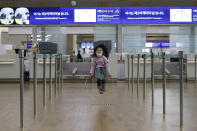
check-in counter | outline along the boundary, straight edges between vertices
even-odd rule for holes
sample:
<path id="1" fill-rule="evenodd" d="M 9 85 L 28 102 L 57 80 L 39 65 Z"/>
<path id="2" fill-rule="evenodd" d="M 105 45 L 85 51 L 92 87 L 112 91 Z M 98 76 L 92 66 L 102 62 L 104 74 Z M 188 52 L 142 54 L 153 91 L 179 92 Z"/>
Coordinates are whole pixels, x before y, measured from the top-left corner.
<path id="1" fill-rule="evenodd" d="M 90 75 L 90 71 L 91 65 L 90 60 L 91 62 L 90 58 L 88 61 L 82 62 L 68 62 L 64 61 L 64 73 L 65 77 L 70 77 L 75 76 L 74 78 L 78 77 L 79 78 L 83 78 L 88 75 Z M 118 70 L 117 61 L 117 55 L 115 54 L 110 54 L 109 58 L 110 64 L 110 72 L 113 78 L 117 78 L 117 71 L 118 73 L 117 68 Z M 76 73 L 74 74 L 71 73 L 76 69 L 77 69 Z"/>
<path id="2" fill-rule="evenodd" d="M 187 75 L 186 74 L 185 77 L 186 79 L 186 75 L 188 80 L 193 80 L 195 75 L 195 59 L 193 54 L 189 54 L 188 56 L 187 54 L 187 61 L 185 65 L 184 66 L 184 70 L 186 71 Z M 179 78 L 179 62 L 171 62 L 168 60 L 166 60 L 166 68 L 169 72 L 169 76 L 166 72 L 167 79 L 168 78 L 170 79 Z M 162 78 L 161 75 L 162 75 L 161 70 L 162 72 L 162 59 L 157 58 L 155 59 L 154 60 L 154 68 L 156 78 Z M 149 79 L 151 78 L 151 60 L 152 59 L 148 58 L 146 60 L 146 78 Z M 144 62 L 142 58 L 140 58 L 139 75 L 139 76 L 142 80 L 143 77 L 143 74 Z M 128 60 L 129 59 L 125 58 L 125 78 L 128 79 Z M 136 80 L 137 76 L 137 58 L 134 58 L 134 77 Z M 131 77 L 131 58 L 129 63 L 130 67 L 130 79 Z"/>
<path id="3" fill-rule="evenodd" d="M 0 55 L 0 79 L 3 80 L 18 80 L 20 75 L 19 74 L 19 60 L 18 55 Z M 110 62 L 110 67 L 111 73 L 113 78 L 117 78 L 118 74 L 118 65 L 117 61 L 118 59 L 118 55 L 114 54 L 110 54 L 109 60 Z M 194 79 L 195 73 L 195 65 L 194 56 L 187 58 L 187 78 L 190 79 Z M 37 77 L 40 79 L 42 79 L 43 75 L 43 63 L 42 59 L 38 58 L 37 63 Z M 151 62 L 150 58 L 147 58 L 146 63 L 146 76 L 147 78 L 151 78 Z M 139 77 L 142 78 L 143 78 L 143 64 L 144 62 L 142 58 L 140 58 L 140 70 Z M 33 78 L 33 59 L 31 58 L 29 58 L 30 62 L 30 78 Z M 137 58 L 135 58 L 134 61 L 134 78 L 137 78 Z M 128 73 L 127 75 L 128 69 L 127 59 L 125 59 L 125 76 L 126 80 L 128 77 Z M 47 59 L 46 66 L 46 76 L 48 79 L 49 73 L 49 59 Z M 55 68 L 55 62 L 53 58 L 52 63 L 52 77 L 54 77 L 54 73 L 55 71 L 54 66 Z M 131 66 L 131 59 L 130 61 L 130 68 Z M 156 60 L 155 62 L 162 62 Z M 130 71 L 131 73 L 131 68 Z"/>
<path id="4" fill-rule="evenodd" d="M 146 60 L 146 78 L 151 78 L 151 61 L 148 57 Z M 139 78 L 143 78 L 144 61 L 141 57 L 140 59 L 139 64 Z M 134 58 L 134 68 L 133 66 L 134 70 L 134 77 L 136 80 L 137 76 L 137 68 L 138 62 L 137 58 Z M 129 59 L 125 58 L 125 78 L 128 79 L 128 60 Z M 130 70 L 130 79 L 131 77 L 131 68 L 132 62 L 130 58 L 129 62 Z"/>
<path id="5" fill-rule="evenodd" d="M 192 81 L 195 77 L 195 62 L 194 58 L 192 59 L 188 59 L 187 62 L 187 77 L 188 79 L 192 79 Z"/>
<path id="6" fill-rule="evenodd" d="M 37 78 L 39 79 L 43 78 L 43 59 L 39 58 L 37 60 Z M 33 78 L 33 59 L 32 58 L 30 59 L 29 57 L 30 63 L 30 78 Z M 46 78 L 49 78 L 49 66 L 50 62 L 49 64 L 49 59 L 46 59 Z M 52 72 L 52 78 L 56 77 L 55 76 L 55 59 L 52 59 L 52 69 L 51 74 Z"/>
<path id="7" fill-rule="evenodd" d="M 19 74 L 20 70 L 19 59 L 18 55 L 0 55 L 0 79 L 3 80 L 19 80 L 20 76 Z M 109 58 L 110 62 L 110 67 L 111 73 L 113 78 L 117 78 L 117 56 L 115 54 L 111 54 Z M 37 61 L 37 77 L 38 79 L 42 79 L 43 77 L 43 60 L 42 58 L 38 58 Z M 32 80 L 33 76 L 33 58 L 28 58 L 30 62 L 30 77 Z M 46 59 L 46 78 L 50 77 L 49 76 L 49 59 Z M 55 59 L 52 59 L 52 78 L 56 77 L 55 76 Z M 66 68 L 65 66 L 64 68 Z"/>
<path id="8" fill-rule="evenodd" d="M 19 78 L 19 62 L 18 55 L 0 55 L 0 79 L 15 79 Z"/>
<path id="9" fill-rule="evenodd" d="M 20 71 L 20 66 L 19 59 L 18 55 L 0 55 L 0 79 L 5 80 L 3 79 L 8 80 L 18 80 L 20 77 L 19 73 Z M 37 66 L 37 78 L 42 78 L 43 74 L 43 63 L 42 59 L 38 59 L 37 62 L 38 63 Z M 33 78 L 33 60 L 32 58 L 28 58 L 30 61 L 30 78 Z M 50 76 L 49 75 L 49 59 L 47 59 L 46 66 L 46 77 Z M 52 77 L 54 77 L 54 71 L 55 73 L 54 66 L 55 62 L 53 58 L 52 63 Z"/>

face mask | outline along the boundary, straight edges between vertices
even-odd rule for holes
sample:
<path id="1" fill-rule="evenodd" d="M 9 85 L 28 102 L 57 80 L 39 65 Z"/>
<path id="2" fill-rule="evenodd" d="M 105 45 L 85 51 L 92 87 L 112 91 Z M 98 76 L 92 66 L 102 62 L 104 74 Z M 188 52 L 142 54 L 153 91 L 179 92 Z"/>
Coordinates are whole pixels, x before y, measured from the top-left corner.
<path id="1" fill-rule="evenodd" d="M 97 53 L 97 56 L 100 57 L 104 54 L 101 53 Z"/>

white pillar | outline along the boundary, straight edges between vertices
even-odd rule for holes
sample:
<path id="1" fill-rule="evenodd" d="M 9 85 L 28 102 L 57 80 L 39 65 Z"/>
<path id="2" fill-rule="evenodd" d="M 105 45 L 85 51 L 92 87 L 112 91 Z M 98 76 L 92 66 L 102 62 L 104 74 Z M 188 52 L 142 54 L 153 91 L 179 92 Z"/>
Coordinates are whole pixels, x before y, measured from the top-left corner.
<path id="1" fill-rule="evenodd" d="M 77 55 L 77 35 L 73 35 L 73 52 L 74 50 Z"/>
<path id="2" fill-rule="evenodd" d="M 32 44 L 37 43 L 37 28 L 38 27 L 34 26 L 32 28 L 32 41 L 34 43 Z"/>
<path id="3" fill-rule="evenodd" d="M 116 45 L 116 52 L 118 53 L 122 53 L 122 25 L 118 24 L 116 27 L 116 35 L 117 33 L 116 42 L 117 40 Z"/>

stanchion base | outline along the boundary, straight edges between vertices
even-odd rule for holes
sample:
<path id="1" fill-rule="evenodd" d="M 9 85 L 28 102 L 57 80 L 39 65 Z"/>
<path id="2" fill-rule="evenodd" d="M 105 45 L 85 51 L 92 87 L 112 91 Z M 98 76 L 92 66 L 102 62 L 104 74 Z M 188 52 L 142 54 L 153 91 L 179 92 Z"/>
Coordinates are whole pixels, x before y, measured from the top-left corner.
<path id="1" fill-rule="evenodd" d="M 38 115 L 34 116 L 34 120 L 37 120 L 37 116 Z"/>
<path id="2" fill-rule="evenodd" d="M 163 119 L 165 119 L 166 115 L 164 113 L 163 115 Z"/>

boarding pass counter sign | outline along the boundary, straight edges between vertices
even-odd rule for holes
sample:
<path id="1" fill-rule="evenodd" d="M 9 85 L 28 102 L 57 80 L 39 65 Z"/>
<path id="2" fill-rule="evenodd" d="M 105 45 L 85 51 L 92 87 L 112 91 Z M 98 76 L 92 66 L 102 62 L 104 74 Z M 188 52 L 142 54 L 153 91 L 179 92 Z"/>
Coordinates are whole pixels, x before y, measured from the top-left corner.
<path id="1" fill-rule="evenodd" d="M 170 9 L 170 22 L 192 22 L 192 9 Z"/>
<path id="2" fill-rule="evenodd" d="M 74 9 L 74 22 L 80 22 L 78 23 L 85 22 L 96 22 L 96 9 Z"/>

